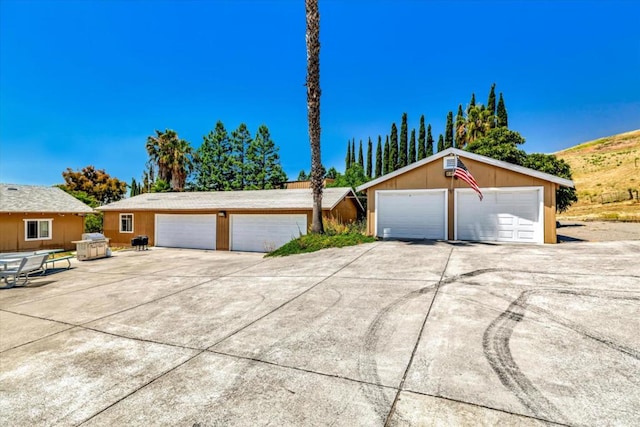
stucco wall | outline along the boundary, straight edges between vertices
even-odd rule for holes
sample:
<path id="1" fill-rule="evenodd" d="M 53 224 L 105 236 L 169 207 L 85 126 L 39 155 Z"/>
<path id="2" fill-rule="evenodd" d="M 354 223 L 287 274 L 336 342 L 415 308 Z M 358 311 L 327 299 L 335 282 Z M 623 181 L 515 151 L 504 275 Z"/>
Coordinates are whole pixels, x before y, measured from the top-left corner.
<path id="1" fill-rule="evenodd" d="M 74 250 L 76 246 L 71 241 L 80 240 L 84 231 L 84 217 L 69 213 L 65 214 L 53 213 L 30 213 L 26 214 L 18 213 L 0 213 L 0 252 L 29 251 L 29 250 L 56 249 L 61 248 L 67 250 Z M 52 219 L 51 239 L 47 240 L 25 240 L 25 219 L 41 220 L 48 219 Z"/>
<path id="2" fill-rule="evenodd" d="M 444 175 L 443 159 L 437 159 L 432 162 L 412 170 L 367 189 L 367 230 L 370 235 L 375 235 L 375 190 L 405 189 L 448 189 L 448 239 L 452 240 L 454 236 L 454 189 L 459 188 L 469 188 L 468 184 L 458 179 L 453 179 Z M 465 158 L 463 160 L 481 188 L 501 187 L 544 186 L 544 243 L 557 243 L 556 227 L 555 196 L 556 184 L 533 177 L 473 160 Z"/>

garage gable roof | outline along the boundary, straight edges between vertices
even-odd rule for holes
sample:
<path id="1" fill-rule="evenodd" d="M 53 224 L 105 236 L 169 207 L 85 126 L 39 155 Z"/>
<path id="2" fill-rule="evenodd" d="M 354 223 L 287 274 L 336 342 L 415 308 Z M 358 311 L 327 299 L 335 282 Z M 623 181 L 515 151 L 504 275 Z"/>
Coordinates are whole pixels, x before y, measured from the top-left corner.
<path id="1" fill-rule="evenodd" d="M 93 209 L 69 194 L 56 187 L 8 184 L 0 184 L 0 212 L 41 213 L 92 213 Z"/>
<path id="2" fill-rule="evenodd" d="M 147 193 L 124 199 L 95 209 L 102 211 L 128 211 L 151 210 L 275 210 L 302 209 L 313 209 L 313 195 L 311 189 L 277 189 L 270 190 L 223 191 L 215 192 L 187 192 Z M 352 189 L 348 187 L 323 189 L 322 210 L 331 210 L 346 197 L 353 197 L 362 208 Z"/>
<path id="3" fill-rule="evenodd" d="M 561 186 L 573 188 L 574 184 L 573 181 L 521 166 L 455 148 L 449 148 L 431 156 L 416 162 L 366 183 L 356 188 L 357 191 L 362 191 L 412 170 L 439 159 L 452 155 L 470 159 L 497 167 L 505 169 L 519 173 L 555 183 Z"/>

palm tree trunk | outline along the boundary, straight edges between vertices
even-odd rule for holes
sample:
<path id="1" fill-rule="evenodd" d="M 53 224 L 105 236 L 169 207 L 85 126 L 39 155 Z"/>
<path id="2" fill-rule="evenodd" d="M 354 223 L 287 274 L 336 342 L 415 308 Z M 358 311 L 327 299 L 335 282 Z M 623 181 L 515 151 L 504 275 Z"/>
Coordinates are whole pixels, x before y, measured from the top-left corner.
<path id="1" fill-rule="evenodd" d="M 306 35 L 307 57 L 307 79 L 306 83 L 307 91 L 308 122 L 311 152 L 311 186 L 313 194 L 313 207 L 311 233 L 324 233 L 322 221 L 322 204 L 323 170 L 321 161 L 320 138 L 321 129 L 320 124 L 320 80 L 319 57 L 320 52 L 319 29 L 319 21 L 318 0 L 305 0 L 306 12 Z"/>

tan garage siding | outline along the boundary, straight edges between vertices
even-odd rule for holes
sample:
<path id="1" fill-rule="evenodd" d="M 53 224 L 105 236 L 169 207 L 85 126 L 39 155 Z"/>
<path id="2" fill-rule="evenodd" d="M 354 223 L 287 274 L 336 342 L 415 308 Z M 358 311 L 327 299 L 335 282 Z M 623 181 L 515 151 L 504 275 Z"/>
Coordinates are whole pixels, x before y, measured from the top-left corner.
<path id="1" fill-rule="evenodd" d="M 74 250 L 76 245 L 70 242 L 80 240 L 84 231 L 84 217 L 69 213 L 65 214 L 53 213 L 0 213 L 0 252 L 27 251 L 60 248 L 67 250 Z M 48 240 L 25 240 L 25 219 L 52 219 L 52 239 Z"/>
<path id="2" fill-rule="evenodd" d="M 370 235 L 375 235 L 375 191 L 379 190 L 414 189 L 440 189 L 445 188 L 449 190 L 448 203 L 448 239 L 452 240 L 454 236 L 454 188 L 468 188 L 467 184 L 461 180 L 445 177 L 442 158 L 389 179 L 367 189 L 367 197 L 369 201 L 367 205 L 367 230 Z M 495 188 L 533 186 L 544 186 L 544 243 L 556 243 L 555 191 L 558 184 L 470 159 L 464 158 L 464 163 L 472 173 L 481 188 Z"/>
<path id="3" fill-rule="evenodd" d="M 356 221 L 358 218 L 358 213 L 359 209 L 358 202 L 354 198 L 350 197 L 346 197 L 336 205 L 336 207 L 332 211 L 326 210 L 323 211 L 323 216 L 328 217 L 333 217 L 338 221 L 344 223 L 350 223 Z M 309 225 L 311 221 L 309 218 Z"/>

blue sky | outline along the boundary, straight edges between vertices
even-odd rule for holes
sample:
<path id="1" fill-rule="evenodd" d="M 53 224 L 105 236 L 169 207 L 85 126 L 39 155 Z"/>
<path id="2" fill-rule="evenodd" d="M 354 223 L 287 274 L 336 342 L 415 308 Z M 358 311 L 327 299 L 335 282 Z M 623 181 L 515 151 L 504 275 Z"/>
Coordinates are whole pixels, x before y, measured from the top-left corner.
<path id="1" fill-rule="evenodd" d="M 0 182 L 50 185 L 62 182 L 61 172 L 68 167 L 78 169 L 91 164 L 126 182 L 140 177 L 146 161 L 145 141 L 157 129 L 173 129 L 196 147 L 220 119 L 230 132 L 244 121 L 252 132 L 265 123 L 280 149 L 282 163 L 291 180 L 310 165 L 304 81 L 306 69 L 304 0 L 224 1 L 57 1 L 0 0 Z M 634 1 L 358 1 L 320 0 L 321 26 L 321 112 L 323 164 L 343 171 L 346 141 L 388 135 L 392 121 L 399 124 L 403 112 L 408 112 L 409 126 L 417 128 L 421 113 L 433 127 L 435 138 L 444 131 L 446 113 L 468 103 L 473 91 L 478 102 L 485 103 L 492 82 L 504 94 L 511 128 L 526 137 L 526 152 L 553 152 L 591 139 L 640 128 L 640 2 Z"/>

